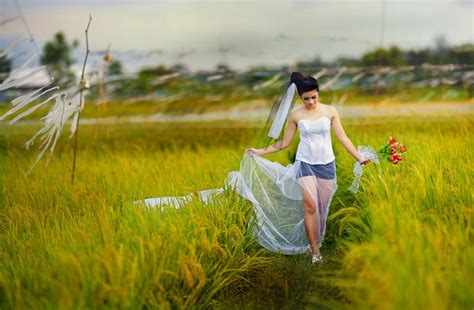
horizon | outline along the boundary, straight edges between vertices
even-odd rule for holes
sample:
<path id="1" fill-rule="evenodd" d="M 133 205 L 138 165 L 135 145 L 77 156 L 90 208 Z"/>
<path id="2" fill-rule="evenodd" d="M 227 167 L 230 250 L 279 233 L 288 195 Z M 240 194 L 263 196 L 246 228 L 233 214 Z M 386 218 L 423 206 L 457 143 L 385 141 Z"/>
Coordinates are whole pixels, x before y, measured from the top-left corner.
<path id="1" fill-rule="evenodd" d="M 52 39 L 55 32 L 63 31 L 70 42 L 74 39 L 79 39 L 81 45 L 72 54 L 79 64 L 85 49 L 83 32 L 90 12 L 93 18 L 89 35 L 90 48 L 93 53 L 106 49 L 110 43 L 113 57 L 121 61 L 126 72 L 134 72 L 141 68 L 162 65 L 182 64 L 194 71 L 215 69 L 217 64 L 225 64 L 234 70 L 243 70 L 257 66 L 277 66 L 292 65 L 299 61 L 310 61 L 319 57 L 323 62 L 330 62 L 339 57 L 360 57 L 364 53 L 381 46 L 387 48 L 395 44 L 403 50 L 433 47 L 437 38 L 444 38 L 449 45 L 473 43 L 472 1 L 435 1 L 419 0 L 415 2 L 397 1 L 361 1 L 349 0 L 308 2 L 304 1 L 226 1 L 222 2 L 206 1 L 120 1 L 113 4 L 111 0 L 97 2 L 73 0 L 66 4 L 56 1 L 27 0 L 21 2 L 24 15 L 39 46 Z M 0 31 L 0 41 L 19 35 L 25 35 L 26 31 L 18 23 Z M 3 1 L 2 20 L 15 12 L 14 0 Z M 308 22 L 324 31 L 308 33 Z"/>

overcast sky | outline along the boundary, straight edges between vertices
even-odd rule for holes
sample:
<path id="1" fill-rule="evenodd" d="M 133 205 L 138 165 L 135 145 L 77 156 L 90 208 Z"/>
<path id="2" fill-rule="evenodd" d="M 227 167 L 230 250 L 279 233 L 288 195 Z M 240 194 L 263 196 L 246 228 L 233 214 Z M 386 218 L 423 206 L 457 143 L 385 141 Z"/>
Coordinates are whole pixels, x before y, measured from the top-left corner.
<path id="1" fill-rule="evenodd" d="M 395 43 L 403 48 L 418 48 L 433 46 L 435 37 L 443 35 L 450 44 L 473 43 L 473 1 L 438 0 L 388 1 L 361 1 L 352 0 L 312 1 L 292 0 L 260 1 L 191 1 L 179 0 L 171 1 L 143 0 L 139 1 L 111 0 L 94 1 L 64 0 L 19 0 L 26 18 L 39 45 L 51 38 L 56 31 L 63 30 L 68 38 L 77 38 L 84 44 L 84 29 L 90 12 L 93 18 L 90 31 L 90 46 L 93 51 L 105 49 L 110 42 L 115 56 L 125 62 L 125 67 L 131 70 L 137 66 L 181 62 L 193 69 L 209 69 L 222 61 L 237 69 L 259 64 L 289 64 L 295 61 L 311 59 L 318 56 L 325 60 L 331 60 L 338 56 L 356 56 L 382 43 L 385 47 Z M 26 35 L 26 31 L 19 20 L 0 27 L 0 38 L 13 37 L 17 34 Z M 0 20 L 16 15 L 16 8 L 13 0 L 0 0 Z"/>

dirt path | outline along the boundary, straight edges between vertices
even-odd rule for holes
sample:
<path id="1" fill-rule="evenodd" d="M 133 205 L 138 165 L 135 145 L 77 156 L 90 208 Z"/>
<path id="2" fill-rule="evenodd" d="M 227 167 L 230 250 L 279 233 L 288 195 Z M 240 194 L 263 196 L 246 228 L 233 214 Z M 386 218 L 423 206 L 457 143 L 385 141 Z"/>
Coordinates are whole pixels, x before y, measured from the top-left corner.
<path id="1" fill-rule="evenodd" d="M 340 276 L 342 260 L 342 255 L 333 245 L 321 249 L 325 262 L 321 265 L 311 265 L 310 256 L 303 255 L 287 256 L 273 254 L 275 258 L 273 264 L 256 274 L 248 275 L 248 284 L 241 288 L 223 295 L 222 308 L 238 309 L 242 308 L 261 309 L 303 309 L 310 308 L 325 309 L 344 308 L 350 306 L 350 301 L 335 280 Z"/>

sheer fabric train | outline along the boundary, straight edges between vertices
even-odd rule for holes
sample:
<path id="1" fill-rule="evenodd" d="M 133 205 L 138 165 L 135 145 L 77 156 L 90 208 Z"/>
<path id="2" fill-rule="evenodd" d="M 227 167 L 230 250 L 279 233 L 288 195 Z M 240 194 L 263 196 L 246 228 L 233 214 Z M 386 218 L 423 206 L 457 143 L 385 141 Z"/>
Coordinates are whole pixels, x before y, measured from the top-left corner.
<path id="1" fill-rule="evenodd" d="M 285 166 L 259 156 L 249 155 L 245 152 L 240 163 L 240 171 L 229 172 L 225 182 L 240 195 L 251 202 L 255 211 L 257 224 L 254 229 L 254 233 L 257 240 L 261 245 L 271 251 L 290 255 L 304 253 L 310 246 L 306 234 L 304 224 L 304 216 L 303 195 L 308 195 L 315 208 L 314 217 L 318 224 L 318 246 L 321 247 L 326 228 L 326 222 L 332 198 L 337 189 L 336 175 L 333 179 L 321 179 L 314 175 L 309 175 L 298 179 L 298 172 L 301 168 L 302 162 L 297 160 L 292 164 Z M 193 194 L 180 197 L 165 197 L 145 199 L 143 202 L 149 207 L 158 207 L 171 206 L 177 208 L 193 199 Z M 224 191 L 222 187 L 198 192 L 199 198 L 205 202 Z"/>
<path id="2" fill-rule="evenodd" d="M 284 166 L 279 163 L 268 160 L 263 157 L 244 155 L 240 168 L 240 172 L 235 174 L 234 179 L 230 178 L 231 183 L 239 194 L 251 202 L 257 215 L 257 222 L 255 234 L 258 241 L 262 246 L 272 251 L 287 254 L 297 254 L 304 253 L 310 247 L 304 225 L 304 214 L 303 195 L 307 195 L 314 208 L 313 216 L 318 224 L 318 246 L 321 247 L 326 229 L 326 222 L 332 198 L 338 187 L 335 174 L 333 179 L 322 179 L 313 174 L 298 178 L 298 173 L 301 168 L 302 162 L 297 160 L 292 164 Z"/>

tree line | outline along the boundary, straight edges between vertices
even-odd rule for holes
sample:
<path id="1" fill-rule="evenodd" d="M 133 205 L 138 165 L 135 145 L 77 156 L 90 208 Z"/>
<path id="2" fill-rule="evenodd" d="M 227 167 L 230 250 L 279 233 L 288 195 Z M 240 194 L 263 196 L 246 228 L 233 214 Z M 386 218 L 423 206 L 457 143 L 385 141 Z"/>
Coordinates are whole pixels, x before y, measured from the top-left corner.
<path id="1" fill-rule="evenodd" d="M 430 64 L 436 65 L 449 64 L 474 64 L 474 44 L 468 43 L 455 46 L 450 46 L 444 37 L 438 37 L 435 41 L 434 47 L 429 47 L 418 49 L 411 49 L 405 50 L 395 45 L 388 47 L 377 47 L 365 53 L 359 57 L 340 57 L 331 62 L 323 62 L 318 56 L 311 61 L 296 63 L 298 67 L 310 66 L 314 67 L 323 66 L 338 66 L 342 65 L 347 66 L 398 66 Z M 41 64 L 46 65 L 56 78 L 64 84 L 70 84 L 74 79 L 74 73 L 69 69 L 74 60 L 71 55 L 73 49 L 77 48 L 79 42 L 77 39 L 70 42 L 67 40 L 64 33 L 60 31 L 56 33 L 51 41 L 46 42 L 42 49 Z M 0 83 L 4 80 L 12 69 L 12 61 L 3 55 L 0 59 Z M 108 75 L 121 74 L 122 70 L 122 64 L 117 59 L 110 63 Z M 148 76 L 150 69 L 144 69 L 139 72 L 139 76 Z M 224 65 L 229 70 L 231 70 L 227 65 L 219 64 L 215 68 L 221 70 Z M 157 68 L 163 69 L 163 65 Z M 184 65 L 177 65 L 181 67 Z"/>

